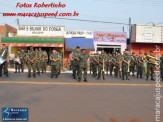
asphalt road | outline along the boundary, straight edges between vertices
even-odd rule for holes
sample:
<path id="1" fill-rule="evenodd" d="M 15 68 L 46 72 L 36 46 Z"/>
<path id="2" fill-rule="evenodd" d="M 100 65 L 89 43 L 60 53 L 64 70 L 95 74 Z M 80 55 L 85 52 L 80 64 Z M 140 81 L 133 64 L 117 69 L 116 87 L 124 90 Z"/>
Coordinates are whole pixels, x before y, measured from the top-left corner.
<path id="1" fill-rule="evenodd" d="M 29 111 L 29 122 L 155 122 L 155 100 L 154 96 L 155 94 L 155 90 L 154 81 L 145 81 L 145 79 L 138 79 L 130 76 L 130 81 L 123 81 L 119 79 L 112 77 L 106 76 L 106 80 L 103 81 L 92 78 L 89 74 L 88 78 L 89 82 L 87 83 L 79 83 L 75 80 L 71 78 L 71 74 L 63 74 L 57 79 L 53 78 L 53 79 L 50 78 L 50 74 L 44 74 L 36 78 L 27 78 L 27 73 L 19 74 L 10 73 L 10 78 L 3 77 L 0 78 L 0 107 L 28 107 Z M 163 102 L 161 102 L 161 111 L 163 110 Z M 163 113 L 161 112 L 161 117 L 163 121 Z M 163 88 L 161 88 L 161 94 L 163 94 Z"/>

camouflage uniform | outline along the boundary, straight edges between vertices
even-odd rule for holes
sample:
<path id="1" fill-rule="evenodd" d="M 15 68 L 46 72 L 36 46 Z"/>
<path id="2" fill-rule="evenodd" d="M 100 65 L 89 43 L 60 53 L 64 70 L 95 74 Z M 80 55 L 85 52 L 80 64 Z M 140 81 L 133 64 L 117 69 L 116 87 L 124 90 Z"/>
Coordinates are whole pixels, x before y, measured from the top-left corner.
<path id="1" fill-rule="evenodd" d="M 8 56 L 8 50 L 6 48 L 5 50 L 1 49 L 0 52 L 0 57 L 1 57 L 6 60 L 3 64 L 0 65 L 0 76 L 2 76 L 2 70 L 4 66 L 4 72 L 8 78 L 8 64 L 7 60 Z"/>
<path id="2" fill-rule="evenodd" d="M 110 56 L 107 56 L 106 69 L 107 75 L 108 73 L 108 69 L 109 71 L 110 64 L 109 59 L 110 61 Z"/>
<path id="3" fill-rule="evenodd" d="M 87 72 L 88 64 L 87 63 L 89 56 L 88 54 L 81 54 L 79 57 L 80 62 L 79 71 L 79 82 L 82 78 L 82 73 L 84 70 L 83 78 L 84 76 L 84 81 L 87 81 Z"/>
<path id="4" fill-rule="evenodd" d="M 60 58 L 56 52 L 56 54 L 52 53 L 50 57 L 50 58 L 58 61 L 53 62 L 55 61 L 51 60 L 51 77 L 52 79 L 55 74 L 56 78 L 58 77 L 59 69 L 60 60 L 56 60 Z"/>
<path id="5" fill-rule="evenodd" d="M 20 57 L 21 63 L 20 67 L 22 71 L 23 72 L 24 72 L 24 68 L 25 64 L 26 53 L 24 52 L 22 53 L 21 53 Z"/>
<path id="6" fill-rule="evenodd" d="M 137 78 L 140 74 L 140 78 L 142 78 L 143 72 L 143 63 L 140 62 L 143 62 L 143 57 L 138 57 L 137 60 L 138 61 L 137 66 Z"/>
<path id="7" fill-rule="evenodd" d="M 116 56 L 115 60 L 116 58 L 116 60 L 118 63 L 116 63 L 115 74 L 116 77 L 119 77 L 117 76 L 121 77 L 120 71 L 121 73 L 120 68 L 121 64 L 118 64 L 120 63 L 121 59 L 123 58 L 120 56 Z M 121 70 L 122 70 L 122 69 L 121 68 Z"/>
<path id="8" fill-rule="evenodd" d="M 149 75 L 151 72 L 151 80 L 154 80 L 153 77 L 155 66 L 155 64 L 148 62 L 147 65 L 147 76 L 146 80 L 148 80 Z M 155 57 L 152 55 L 151 55 L 151 56 Z M 147 58 L 147 60 L 148 60 L 148 59 Z"/>
<path id="9" fill-rule="evenodd" d="M 122 78 L 123 80 L 125 75 L 126 76 L 126 80 L 130 80 L 128 79 L 129 75 L 128 68 L 129 68 L 128 64 L 126 62 L 122 61 Z M 128 62 L 128 61 L 132 60 L 131 59 L 130 55 L 125 53 L 122 57 L 122 59 L 123 59 Z"/>
<path id="10" fill-rule="evenodd" d="M 136 64 L 136 56 L 131 56 L 130 69 L 130 73 L 131 71 L 134 77 L 134 73 Z"/>
<path id="11" fill-rule="evenodd" d="M 99 57 L 99 64 L 98 71 L 99 69 L 98 75 L 98 79 L 101 77 L 104 79 L 105 79 L 104 74 L 105 76 L 105 67 L 106 55 L 104 54 L 100 54 Z M 103 63 L 104 60 L 104 65 Z M 104 72 L 103 70 L 104 67 Z M 101 75 L 102 75 L 103 76 L 101 76 Z"/>
<path id="12" fill-rule="evenodd" d="M 76 78 L 76 74 L 78 78 L 79 76 L 79 69 L 80 61 L 75 59 L 73 61 L 73 77 Z M 78 57 L 82 54 L 79 52 L 74 51 L 73 54 L 73 59 L 75 56 L 78 60 L 80 58 Z"/>
<path id="13" fill-rule="evenodd" d="M 42 64 L 41 68 L 42 70 L 42 74 L 45 70 L 45 74 L 46 72 L 47 63 L 48 59 L 47 61 L 48 55 L 46 54 L 42 54 L 42 57 L 45 59 L 43 60 L 42 58 L 41 62 L 43 62 L 40 64 Z"/>
<path id="14" fill-rule="evenodd" d="M 163 56 L 160 57 L 160 62 L 161 74 L 162 82 L 163 80 Z"/>
<path id="15" fill-rule="evenodd" d="M 27 58 L 28 58 L 27 63 L 28 65 L 27 66 L 28 66 L 28 77 L 31 77 L 31 67 L 33 69 L 33 75 L 35 77 L 36 76 L 36 61 L 35 61 L 35 58 L 36 58 L 36 53 L 34 51 L 30 51 L 27 53 Z M 33 62 L 30 61 L 30 60 L 33 60 Z M 31 59 L 29 60 L 29 59 Z"/>
<path id="16" fill-rule="evenodd" d="M 40 75 L 40 71 L 41 65 L 40 67 L 41 61 L 41 57 L 42 55 L 38 52 L 36 52 L 36 69 L 38 73 L 38 75 Z"/>

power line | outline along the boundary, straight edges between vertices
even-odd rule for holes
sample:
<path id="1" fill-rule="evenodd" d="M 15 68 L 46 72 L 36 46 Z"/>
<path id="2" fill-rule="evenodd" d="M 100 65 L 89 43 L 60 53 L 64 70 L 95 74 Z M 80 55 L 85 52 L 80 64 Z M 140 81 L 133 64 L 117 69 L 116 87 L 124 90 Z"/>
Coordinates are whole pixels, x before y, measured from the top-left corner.
<path id="1" fill-rule="evenodd" d="M 91 20 L 77 19 L 65 18 L 57 17 L 53 18 L 55 17 L 45 17 L 48 18 L 56 19 L 65 20 L 77 21 L 84 22 L 92 22 L 97 23 L 101 23 L 105 24 L 103 23 L 110 24 L 115 24 L 126 25 L 130 25 L 126 23 L 113 22 L 103 21 Z M 4 14 L 2 13 L 0 12 L 0 14 Z M 15 16 L 13 17 L 17 17 L 19 16 Z M 32 15 L 31 17 L 33 17 Z"/>

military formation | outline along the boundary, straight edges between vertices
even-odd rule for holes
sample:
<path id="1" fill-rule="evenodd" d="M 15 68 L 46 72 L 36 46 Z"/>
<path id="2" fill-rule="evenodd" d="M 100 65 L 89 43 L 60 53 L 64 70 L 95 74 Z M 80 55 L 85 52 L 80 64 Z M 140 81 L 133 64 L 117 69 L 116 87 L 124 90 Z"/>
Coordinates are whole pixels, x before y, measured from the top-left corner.
<path id="1" fill-rule="evenodd" d="M 146 54 L 139 53 L 139 56 L 135 55 L 135 53 L 130 54 L 129 50 L 126 49 L 123 53 L 124 54 L 118 53 L 110 53 L 108 54 L 103 50 L 102 49 L 100 55 L 98 50 L 95 54 L 88 54 L 86 49 L 81 49 L 78 45 L 73 52 L 72 55 L 71 59 L 72 63 L 71 65 L 72 71 L 72 75 L 73 79 L 77 79 L 79 83 L 83 80 L 85 81 L 83 82 L 88 82 L 87 75 L 89 69 L 92 76 L 93 77 L 101 80 L 105 80 L 105 76 L 107 75 L 124 80 L 129 80 L 130 75 L 134 75 L 132 76 L 139 78 L 143 78 L 143 70 L 146 63 L 146 67 L 147 71 L 145 75 L 146 75 L 146 80 L 150 80 L 148 79 L 154 80 L 154 74 L 155 66 L 159 66 L 161 74 L 160 75 L 163 82 L 163 55 L 158 58 L 160 59 L 156 59 L 151 50 L 149 54 L 145 53 Z M 62 57 L 61 53 L 60 53 L 54 49 L 52 50 L 51 54 L 48 55 L 46 51 L 42 51 L 42 49 L 40 48 L 35 48 L 31 47 L 29 48 L 31 49 L 26 52 L 25 53 L 24 49 L 19 49 L 15 55 L 14 59 L 15 65 L 15 73 L 23 73 L 26 65 L 28 70 L 28 74 L 27 77 L 29 78 L 33 76 L 35 79 L 36 75 L 39 75 L 45 73 L 46 73 L 46 69 L 48 61 L 50 61 L 51 71 L 51 78 L 56 78 L 60 75 L 61 69 L 63 63 L 62 61 Z M 8 71 L 8 60 L 10 57 L 7 48 L 4 43 L 1 50 L 0 48 L 0 78 L 4 72 L 7 78 L 9 76 Z M 87 68 L 90 67 L 90 69 Z"/>
<path id="2" fill-rule="evenodd" d="M 138 78 L 143 78 L 143 74 L 144 66 L 146 63 L 147 71 L 146 76 L 146 80 L 149 80 L 149 75 L 151 76 L 151 80 L 154 80 L 154 74 L 155 66 L 159 64 L 157 63 L 160 63 L 160 69 L 162 81 L 163 81 L 163 55 L 161 56 L 160 56 L 159 60 L 154 56 L 152 50 L 148 56 L 145 52 L 144 57 L 142 53 L 139 53 L 139 56 L 135 55 L 134 51 L 130 56 L 130 53 L 128 49 L 127 49 L 122 53 L 124 54 L 118 53 L 112 53 L 106 54 L 104 50 L 101 50 L 101 54 L 99 54 L 99 51 L 96 51 L 96 53 L 92 55 L 86 54 L 86 50 L 84 49 L 80 49 L 80 47 L 78 45 L 75 50 L 72 52 L 73 56 L 72 61 L 73 59 L 72 67 L 73 75 L 72 73 L 73 78 L 78 80 L 80 82 L 82 79 L 82 75 L 85 82 L 88 82 L 87 78 L 88 66 L 88 61 L 90 65 L 90 73 L 93 77 L 97 77 L 97 79 L 105 80 L 105 75 L 109 75 L 112 77 L 119 78 L 123 80 L 129 80 L 130 75 L 134 76 Z"/>

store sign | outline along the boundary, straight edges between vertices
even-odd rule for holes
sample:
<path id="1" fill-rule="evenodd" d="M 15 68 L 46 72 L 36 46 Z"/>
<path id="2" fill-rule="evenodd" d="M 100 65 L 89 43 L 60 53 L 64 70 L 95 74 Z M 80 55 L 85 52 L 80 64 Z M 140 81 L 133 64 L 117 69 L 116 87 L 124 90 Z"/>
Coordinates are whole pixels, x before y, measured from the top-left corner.
<path id="1" fill-rule="evenodd" d="M 113 42 L 126 43 L 127 35 L 126 33 L 122 32 L 94 32 L 93 36 L 93 40 L 95 41 L 102 42 Z"/>
<path id="2" fill-rule="evenodd" d="M 65 31 L 65 38 L 79 38 L 77 37 L 82 38 L 93 38 L 93 31 Z"/>
<path id="3" fill-rule="evenodd" d="M 4 32 L 4 26 L 0 26 L 0 34 L 3 34 Z"/>
<path id="4" fill-rule="evenodd" d="M 152 27 L 148 26 L 150 27 L 145 27 L 145 30 L 144 34 L 145 38 L 145 42 L 152 42 L 153 38 L 152 34 L 153 36 L 153 31 Z"/>
<path id="5" fill-rule="evenodd" d="M 19 25 L 17 31 L 17 35 L 20 36 L 37 36 L 52 37 L 62 37 L 64 36 L 64 32 L 65 28 L 64 26 L 46 26 L 42 25 L 44 26 L 41 26 L 37 25 L 39 26 L 29 25 Z"/>
<path id="6" fill-rule="evenodd" d="M 163 42 L 163 27 L 161 27 L 161 42 Z"/>

